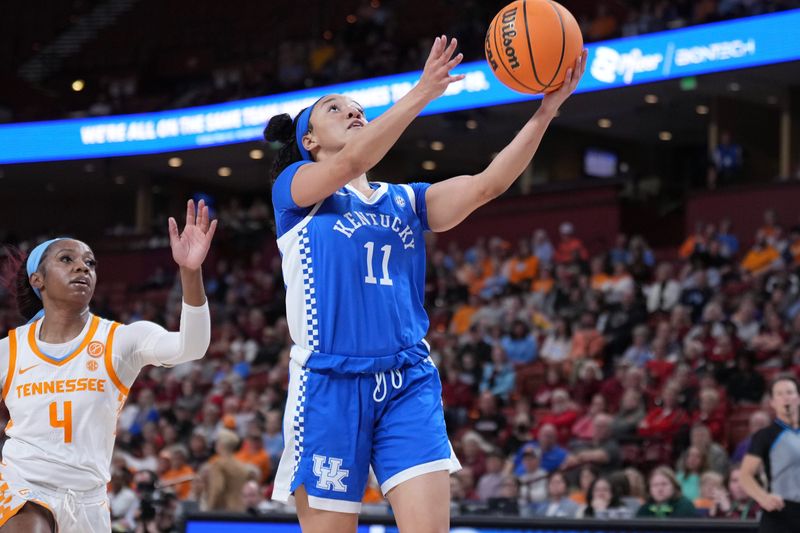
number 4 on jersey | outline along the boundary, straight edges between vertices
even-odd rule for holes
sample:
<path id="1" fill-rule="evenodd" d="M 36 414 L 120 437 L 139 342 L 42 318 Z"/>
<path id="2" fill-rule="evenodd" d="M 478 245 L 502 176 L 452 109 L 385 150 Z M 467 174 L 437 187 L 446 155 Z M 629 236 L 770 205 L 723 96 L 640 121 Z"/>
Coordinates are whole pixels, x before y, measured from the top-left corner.
<path id="1" fill-rule="evenodd" d="M 55 428 L 64 428 L 64 443 L 72 443 L 72 401 L 65 401 L 63 404 L 63 419 L 58 419 L 58 402 L 52 402 L 49 407 L 50 421 L 51 426 Z"/>
<path id="2" fill-rule="evenodd" d="M 383 274 L 379 281 L 380 281 L 380 285 L 392 286 L 393 282 L 389 276 L 388 267 L 389 258 L 391 253 L 391 245 L 387 244 L 380 248 L 383 252 L 382 269 Z M 367 276 L 365 276 L 365 283 L 370 284 L 377 284 L 378 280 L 373 273 L 373 266 L 372 262 L 373 258 L 374 242 L 370 241 L 363 245 L 367 250 Z"/>

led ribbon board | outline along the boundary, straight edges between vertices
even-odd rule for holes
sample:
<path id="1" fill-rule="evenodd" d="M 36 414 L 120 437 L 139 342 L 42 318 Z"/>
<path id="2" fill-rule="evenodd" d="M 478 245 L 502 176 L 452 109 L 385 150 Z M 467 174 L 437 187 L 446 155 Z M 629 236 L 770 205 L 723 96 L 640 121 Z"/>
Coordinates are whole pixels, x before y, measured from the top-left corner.
<path id="1" fill-rule="evenodd" d="M 0 164 L 97 158 L 167 152 L 258 140 L 269 116 L 285 112 L 293 115 L 326 93 L 342 93 L 352 97 L 365 107 L 368 118 L 377 116 L 408 92 L 418 80 L 420 71 L 232 102 L 177 110 L 130 115 L 0 125 Z M 783 12 L 590 44 L 587 70 L 577 92 L 594 91 L 688 76 L 790 61 L 800 59 L 800 9 Z M 485 60 L 460 65 L 456 72 L 466 74 L 465 79 L 450 86 L 443 96 L 431 103 L 421 114 L 431 114 L 517 102 L 537 98 L 512 91 L 497 81 Z"/>

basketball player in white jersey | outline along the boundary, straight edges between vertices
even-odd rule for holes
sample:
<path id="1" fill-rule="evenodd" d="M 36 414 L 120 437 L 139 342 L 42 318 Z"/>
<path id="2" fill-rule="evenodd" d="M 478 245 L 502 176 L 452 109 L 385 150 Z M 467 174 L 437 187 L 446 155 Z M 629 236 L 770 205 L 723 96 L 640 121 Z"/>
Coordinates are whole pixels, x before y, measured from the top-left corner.
<path id="1" fill-rule="evenodd" d="M 68 238 L 52 239 L 34 248 L 17 273 L 15 291 L 20 314 L 30 322 L 13 330 L 0 341 L 0 378 L 3 399 L 10 413 L 0 467 L 0 532 L 39 533 L 77 533 L 110 532 L 111 526 L 106 490 L 118 416 L 134 380 L 144 365 L 170 366 L 203 357 L 210 340 L 210 319 L 200 268 L 207 254 L 217 223 L 209 220 L 208 209 L 201 200 L 196 211 L 192 200 L 187 205 L 186 226 L 180 235 L 175 219 L 168 220 L 172 255 L 179 267 L 183 292 L 183 305 L 179 332 L 168 332 L 155 323 L 142 321 L 124 325 L 92 315 L 89 308 L 96 281 L 96 262 L 92 250 L 83 242 Z"/>

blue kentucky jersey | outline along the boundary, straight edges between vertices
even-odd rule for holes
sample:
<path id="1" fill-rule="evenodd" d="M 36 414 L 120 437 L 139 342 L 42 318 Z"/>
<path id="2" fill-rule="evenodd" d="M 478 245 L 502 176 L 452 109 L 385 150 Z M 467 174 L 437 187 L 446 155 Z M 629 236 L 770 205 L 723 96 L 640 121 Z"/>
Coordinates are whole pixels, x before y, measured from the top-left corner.
<path id="1" fill-rule="evenodd" d="M 372 183 L 373 193 L 368 199 L 349 184 L 309 209 L 297 206 L 291 198 L 291 182 L 298 168 L 309 161 L 291 164 L 278 177 L 273 187 L 273 200 L 278 240 L 287 292 L 286 303 L 288 324 L 293 341 L 292 357 L 312 369 L 331 369 L 346 373 L 377 372 L 404 366 L 429 355 L 424 339 L 429 323 L 423 304 L 426 260 L 423 232 L 428 230 L 425 197 L 428 184 L 397 185 L 384 183 Z"/>

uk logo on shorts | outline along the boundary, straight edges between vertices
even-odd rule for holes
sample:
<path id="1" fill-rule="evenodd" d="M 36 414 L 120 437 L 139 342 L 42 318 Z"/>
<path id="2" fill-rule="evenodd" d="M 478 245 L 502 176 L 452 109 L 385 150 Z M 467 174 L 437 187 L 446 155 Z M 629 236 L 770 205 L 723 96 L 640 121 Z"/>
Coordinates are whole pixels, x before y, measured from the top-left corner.
<path id="1" fill-rule="evenodd" d="M 341 469 L 342 459 L 333 457 L 328 457 L 315 454 L 313 457 L 313 473 L 317 476 L 318 480 L 315 487 L 325 490 L 332 490 L 338 492 L 347 492 L 347 486 L 342 482 L 349 474 L 349 470 Z M 328 466 L 324 466 L 327 460 Z"/>

